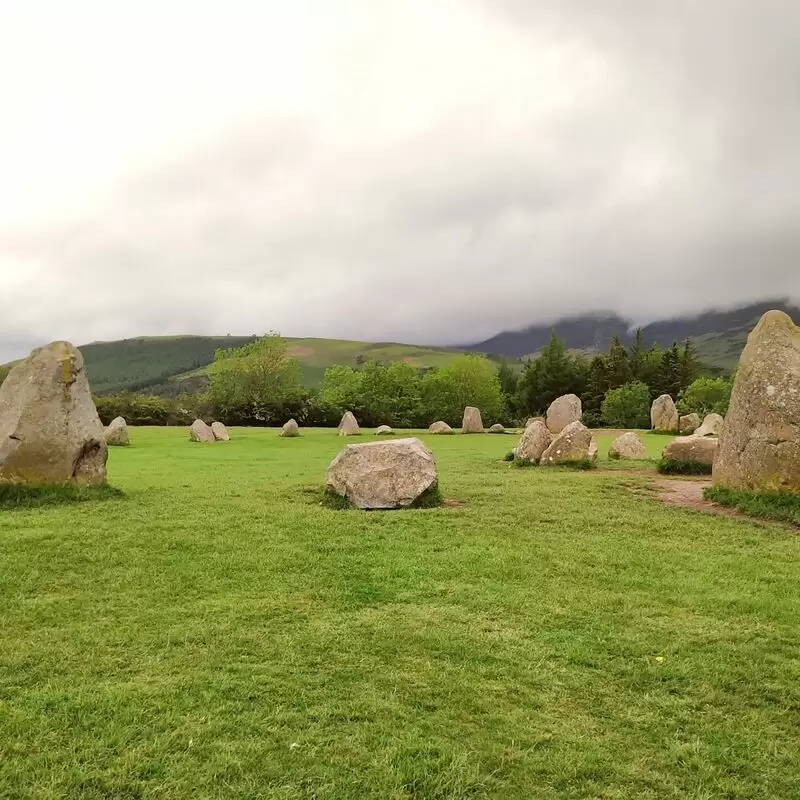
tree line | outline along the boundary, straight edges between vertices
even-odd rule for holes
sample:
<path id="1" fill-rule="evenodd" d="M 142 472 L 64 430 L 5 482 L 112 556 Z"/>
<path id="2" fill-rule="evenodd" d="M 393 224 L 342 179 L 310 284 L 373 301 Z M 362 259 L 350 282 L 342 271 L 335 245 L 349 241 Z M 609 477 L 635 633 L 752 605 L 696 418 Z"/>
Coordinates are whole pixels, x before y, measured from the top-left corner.
<path id="1" fill-rule="evenodd" d="M 616 337 L 606 353 L 589 356 L 569 351 L 555 333 L 538 357 L 524 364 L 496 363 L 481 355 L 460 355 L 440 368 L 419 369 L 409 363 L 367 361 L 356 366 L 334 365 L 326 371 L 319 391 L 302 386 L 300 364 L 289 356 L 287 342 L 274 333 L 240 347 L 218 350 L 208 372 L 208 391 L 171 398 L 132 395 L 95 398 L 103 423 L 120 414 L 132 424 L 190 424 L 194 418 L 219 419 L 229 425 L 277 426 L 294 417 L 304 427 L 336 427 L 345 409 L 354 412 L 362 425 L 424 428 L 437 419 L 454 426 L 460 425 L 464 407 L 472 404 L 481 410 L 486 426 L 498 421 L 507 425 L 523 424 L 526 418 L 543 414 L 552 401 L 563 394 L 576 394 L 582 399 L 585 423 L 592 427 L 649 427 L 650 403 L 660 394 L 671 394 L 682 413 L 726 413 L 732 383 L 728 378 L 702 376 L 703 369 L 691 340 L 668 348 L 646 347 L 639 332 L 629 349 Z"/>

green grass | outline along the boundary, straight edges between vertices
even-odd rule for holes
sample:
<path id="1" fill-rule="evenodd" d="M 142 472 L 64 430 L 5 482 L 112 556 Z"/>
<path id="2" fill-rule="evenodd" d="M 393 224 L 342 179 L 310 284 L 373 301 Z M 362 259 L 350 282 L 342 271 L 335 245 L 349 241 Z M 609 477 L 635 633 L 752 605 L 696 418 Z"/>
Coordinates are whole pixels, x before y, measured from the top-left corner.
<path id="1" fill-rule="evenodd" d="M 800 494 L 788 493 L 762 493 L 733 490 L 721 487 L 711 487 L 705 490 L 705 499 L 724 505 L 732 507 L 746 514 L 767 520 L 787 522 L 800 526 Z"/>
<path id="2" fill-rule="evenodd" d="M 608 471 L 602 444 L 600 470 L 514 470 L 501 460 L 509 441 L 494 436 L 421 436 L 437 455 L 442 495 L 459 506 L 386 513 L 328 510 L 319 504 L 327 465 L 343 445 L 335 431 L 306 431 L 297 439 L 281 439 L 276 430 L 233 430 L 230 444 L 199 447 L 180 429 L 131 429 L 132 446 L 110 452 L 110 478 L 127 499 L 0 511 L 0 798 L 275 798 L 279 800 L 542 798 L 792 798 L 800 784 L 800 662 L 797 645 L 800 538 L 781 528 L 667 507 L 630 490 L 647 481 L 640 469 Z"/>
<path id="3" fill-rule="evenodd" d="M 120 490 L 109 485 L 97 486 L 72 486 L 74 485 L 36 487 L 16 484 L 0 484 L 0 511 L 58 505 L 123 498 L 125 494 Z"/>

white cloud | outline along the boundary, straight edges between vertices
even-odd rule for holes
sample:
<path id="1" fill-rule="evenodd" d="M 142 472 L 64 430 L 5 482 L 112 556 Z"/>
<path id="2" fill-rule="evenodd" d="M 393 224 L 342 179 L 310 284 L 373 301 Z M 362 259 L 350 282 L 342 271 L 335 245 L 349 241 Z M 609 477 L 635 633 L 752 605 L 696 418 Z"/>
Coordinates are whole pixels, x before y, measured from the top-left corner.
<path id="1" fill-rule="evenodd" d="M 537 3 L 472 0 L 304 0 L 297 2 L 140 2 L 131 7 L 95 0 L 12 2 L 7 10 L 0 1 L 0 175 L 0 251 L 1 343 L 66 336 L 77 341 L 142 334 L 280 330 L 287 334 L 426 341 L 461 341 L 583 310 L 613 309 L 640 319 L 774 294 L 800 295 L 797 262 L 798 165 L 792 111 L 798 55 L 784 28 L 798 15 L 790 0 L 771 3 L 770 13 L 736 0 L 695 5 L 611 1 L 601 7 L 583 0 Z"/>

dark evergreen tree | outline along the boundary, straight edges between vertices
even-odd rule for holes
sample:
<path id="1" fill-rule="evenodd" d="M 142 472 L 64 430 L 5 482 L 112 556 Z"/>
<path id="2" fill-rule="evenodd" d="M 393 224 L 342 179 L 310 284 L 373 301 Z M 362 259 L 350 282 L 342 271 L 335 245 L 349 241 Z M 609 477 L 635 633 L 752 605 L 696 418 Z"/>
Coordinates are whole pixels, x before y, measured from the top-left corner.
<path id="1" fill-rule="evenodd" d="M 584 411 L 593 413 L 600 414 L 603 401 L 610 387 L 608 377 L 606 360 L 604 356 L 597 355 L 592 360 L 589 366 L 585 392 L 581 398 Z"/>
<path id="2" fill-rule="evenodd" d="M 645 348 L 641 327 L 636 330 L 634 341 L 629 352 L 629 359 L 631 380 L 637 380 L 647 382 L 644 379 L 647 363 L 647 352 Z"/>
<path id="3" fill-rule="evenodd" d="M 628 353 L 618 336 L 614 336 L 609 348 L 608 355 L 606 359 L 606 370 L 608 378 L 609 388 L 613 389 L 627 384 L 631 378 L 631 368 Z"/>
<path id="4" fill-rule="evenodd" d="M 698 352 L 696 347 L 688 337 L 685 341 L 680 357 L 680 387 L 682 391 L 687 388 L 699 377 L 701 366 L 698 356 Z"/>
<path id="5" fill-rule="evenodd" d="M 677 400 L 682 387 L 681 382 L 681 362 L 682 354 L 678 345 L 675 341 L 670 348 L 664 351 L 658 373 L 657 382 L 656 386 L 658 394 L 668 394 Z"/>
<path id="6" fill-rule="evenodd" d="M 519 410 L 525 414 L 538 414 L 544 412 L 552 401 L 562 395 L 571 393 L 582 394 L 586 371 L 581 363 L 582 359 L 573 357 L 567 350 L 563 341 L 553 332 L 550 341 L 537 358 L 527 364 L 519 381 L 517 400 Z"/>

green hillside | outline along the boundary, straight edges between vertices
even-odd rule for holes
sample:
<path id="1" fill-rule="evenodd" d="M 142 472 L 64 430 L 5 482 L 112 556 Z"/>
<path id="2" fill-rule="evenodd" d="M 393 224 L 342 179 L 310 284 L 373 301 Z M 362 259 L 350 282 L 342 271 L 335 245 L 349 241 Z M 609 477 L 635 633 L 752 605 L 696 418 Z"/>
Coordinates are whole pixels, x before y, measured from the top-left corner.
<path id="1" fill-rule="evenodd" d="M 337 364 L 354 366 L 370 361 L 388 362 L 403 361 L 421 369 L 444 366 L 464 351 L 454 349 L 430 347 L 393 343 L 371 343 L 358 341 L 311 338 L 287 338 L 290 355 L 300 363 L 303 384 L 313 388 L 319 386 L 328 367 Z M 174 377 L 173 382 L 189 388 L 193 388 L 189 382 L 204 378 L 207 369 L 203 367 Z"/>
<path id="2" fill-rule="evenodd" d="M 99 394 L 112 394 L 130 391 L 169 395 L 200 390 L 206 385 L 206 368 L 213 361 L 215 350 L 239 346 L 252 341 L 252 337 L 227 336 L 223 337 L 179 336 L 175 337 L 146 337 L 108 342 L 95 342 L 81 347 L 92 389 Z M 394 343 L 372 343 L 355 341 L 311 338 L 297 339 L 289 338 L 289 353 L 300 362 L 303 381 L 309 387 L 319 386 L 326 369 L 335 364 L 356 365 L 368 361 L 403 361 L 420 368 L 437 367 L 446 364 L 462 352 L 454 349 L 417 346 Z"/>
<path id="3" fill-rule="evenodd" d="M 149 390 L 169 382 L 175 375 L 187 373 L 209 364 L 213 360 L 215 350 L 239 346 L 252 340 L 252 337 L 219 337 L 179 336 L 175 337 L 147 337 L 109 342 L 97 342 L 79 347 L 85 360 L 91 385 L 95 392 L 110 394 L 125 391 Z"/>

